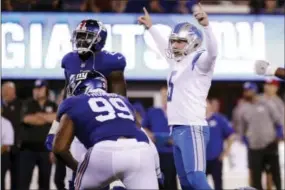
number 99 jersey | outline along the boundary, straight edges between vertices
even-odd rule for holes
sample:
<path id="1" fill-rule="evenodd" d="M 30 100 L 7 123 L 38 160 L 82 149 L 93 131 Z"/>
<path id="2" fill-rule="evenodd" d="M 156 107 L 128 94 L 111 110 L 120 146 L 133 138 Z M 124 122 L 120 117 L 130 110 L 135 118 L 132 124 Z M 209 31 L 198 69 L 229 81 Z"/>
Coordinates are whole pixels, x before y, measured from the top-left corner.
<path id="1" fill-rule="evenodd" d="M 82 94 L 78 96 L 73 96 L 66 99 L 62 102 L 58 110 L 57 117 L 58 121 L 63 114 L 67 114 L 73 122 L 75 131 L 74 134 L 79 140 L 87 149 L 91 147 L 95 144 L 101 141 L 108 140 L 116 140 L 120 137 L 133 138 L 140 142 L 145 142 L 149 143 L 147 136 L 136 126 L 134 110 L 133 110 L 132 106 L 125 97 L 120 96 L 116 94 L 111 94 L 99 89 L 96 89 L 86 94 Z"/>

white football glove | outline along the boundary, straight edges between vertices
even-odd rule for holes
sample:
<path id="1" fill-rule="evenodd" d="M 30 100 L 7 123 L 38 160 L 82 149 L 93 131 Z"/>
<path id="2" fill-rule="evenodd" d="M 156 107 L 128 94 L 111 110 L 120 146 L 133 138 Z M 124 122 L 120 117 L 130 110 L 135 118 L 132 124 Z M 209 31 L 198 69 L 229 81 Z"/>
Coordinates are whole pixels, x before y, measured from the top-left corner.
<path id="1" fill-rule="evenodd" d="M 255 70 L 256 74 L 261 75 L 270 76 L 274 76 L 277 69 L 277 67 L 273 65 L 272 66 L 269 62 L 262 60 L 256 60 L 255 63 Z"/>

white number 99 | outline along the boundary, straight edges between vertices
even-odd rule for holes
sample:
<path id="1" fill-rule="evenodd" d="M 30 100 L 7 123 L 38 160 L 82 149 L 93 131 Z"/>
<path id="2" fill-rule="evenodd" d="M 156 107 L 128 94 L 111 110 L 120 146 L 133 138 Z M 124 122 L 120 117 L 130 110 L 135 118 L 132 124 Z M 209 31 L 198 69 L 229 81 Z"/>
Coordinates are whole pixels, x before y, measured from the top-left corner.
<path id="1" fill-rule="evenodd" d="M 90 98 L 88 102 L 89 105 L 92 111 L 96 113 L 102 113 L 94 118 L 99 122 L 103 122 L 105 121 L 114 119 L 117 117 L 123 118 L 124 119 L 128 119 L 134 121 L 134 117 L 132 113 L 128 107 L 121 98 L 110 98 L 108 102 L 108 100 L 101 97 L 97 97 L 95 98 Z"/>

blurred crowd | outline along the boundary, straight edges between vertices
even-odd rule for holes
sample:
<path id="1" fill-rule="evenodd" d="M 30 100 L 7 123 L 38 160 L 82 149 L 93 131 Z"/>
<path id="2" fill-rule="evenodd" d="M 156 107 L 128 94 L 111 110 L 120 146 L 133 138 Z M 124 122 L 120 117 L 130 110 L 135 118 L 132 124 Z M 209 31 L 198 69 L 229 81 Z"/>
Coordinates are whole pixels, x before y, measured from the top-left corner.
<path id="1" fill-rule="evenodd" d="M 223 185 L 223 160 L 233 154 L 240 158 L 231 158 L 239 160 L 230 167 L 239 167 L 241 160 L 245 159 L 240 152 L 231 149 L 233 144 L 242 144 L 247 153 L 247 160 L 248 159 L 241 170 L 248 168 L 249 184 L 253 185 L 261 190 L 261 175 L 266 172 L 267 185 L 266 189 L 271 189 L 274 185 L 277 190 L 281 189 L 281 165 L 279 161 L 281 156 L 278 151 L 279 142 L 284 140 L 284 102 L 277 94 L 280 86 L 279 81 L 273 80 L 269 80 L 264 83 L 262 94 L 256 84 L 251 82 L 244 83 L 241 87 L 243 93 L 232 111 L 232 121 L 220 112 L 220 104 L 221 100 L 216 97 L 209 97 L 207 107 L 207 118 L 210 128 L 210 140 L 207 150 L 207 174 L 211 175 L 216 189 L 222 189 Z M 58 190 L 65 189 L 66 168 L 60 161 L 55 159 L 54 155 L 44 147 L 45 139 L 53 120 L 55 119 L 57 108 L 63 97 L 63 89 L 56 97 L 46 80 L 35 80 L 32 92 L 32 97 L 23 101 L 17 97 L 17 90 L 14 82 L 7 82 L 3 83 L 2 88 L 1 111 L 2 129 L 1 139 L 2 143 L 1 150 L 1 181 L 2 189 L 4 189 L 5 175 L 9 169 L 11 173 L 11 189 L 18 189 L 29 190 L 33 174 L 34 167 L 38 165 L 39 173 L 39 180 L 37 181 L 40 189 L 49 190 L 50 188 L 51 169 L 53 164 L 56 165 L 55 175 L 53 181 Z M 159 153 L 161 169 L 165 176 L 165 185 L 160 189 L 177 189 L 176 176 L 172 150 L 172 140 L 169 136 L 170 132 L 165 112 L 167 100 L 167 87 L 162 87 L 160 91 L 161 103 L 161 107 L 151 107 L 145 110 L 145 105 L 137 101 L 133 105 L 142 125 L 147 131 L 150 137 L 157 146 Z"/>
<path id="2" fill-rule="evenodd" d="M 142 11 L 142 6 L 148 8 L 149 12 L 154 13 L 177 13 L 184 14 L 191 13 L 191 7 L 200 0 L 48 0 L 2 0 L 1 3 L 2 7 L 2 11 L 42 11 L 65 12 L 63 11 L 72 12 L 70 11 L 79 12 L 111 13 L 138 13 Z M 268 13 L 272 14 L 279 13 L 284 13 L 284 0 L 237 0 L 239 1 L 231 0 L 205 0 L 201 1 L 204 5 L 214 5 L 218 7 L 228 5 L 233 7 L 235 5 L 243 5 L 249 7 L 250 12 L 255 14 L 260 13 Z"/>

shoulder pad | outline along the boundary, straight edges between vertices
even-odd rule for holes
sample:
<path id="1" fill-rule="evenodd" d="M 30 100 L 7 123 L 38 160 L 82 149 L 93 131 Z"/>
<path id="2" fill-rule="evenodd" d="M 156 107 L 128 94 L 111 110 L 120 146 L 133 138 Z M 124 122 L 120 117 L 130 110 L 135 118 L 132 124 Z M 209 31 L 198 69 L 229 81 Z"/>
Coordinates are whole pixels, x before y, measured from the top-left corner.
<path id="1" fill-rule="evenodd" d="M 62 115 L 67 113 L 68 115 L 68 113 L 71 109 L 73 107 L 74 101 L 74 97 L 70 97 L 66 99 L 62 101 L 62 102 L 59 106 L 57 114 L 57 119 L 59 122 Z"/>
<path id="2" fill-rule="evenodd" d="M 109 63 L 111 68 L 115 70 L 119 70 L 124 71 L 126 64 L 126 60 L 124 55 L 118 52 L 112 52 L 106 51 L 104 50 L 103 52 L 108 60 Z"/>
<path id="3" fill-rule="evenodd" d="M 65 55 L 64 56 L 62 59 L 61 63 L 61 67 L 64 68 L 66 68 L 66 64 L 70 63 L 69 62 L 69 59 L 76 53 L 74 52 L 70 52 Z"/>

